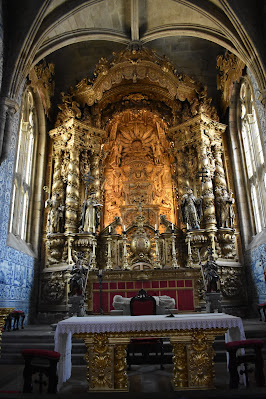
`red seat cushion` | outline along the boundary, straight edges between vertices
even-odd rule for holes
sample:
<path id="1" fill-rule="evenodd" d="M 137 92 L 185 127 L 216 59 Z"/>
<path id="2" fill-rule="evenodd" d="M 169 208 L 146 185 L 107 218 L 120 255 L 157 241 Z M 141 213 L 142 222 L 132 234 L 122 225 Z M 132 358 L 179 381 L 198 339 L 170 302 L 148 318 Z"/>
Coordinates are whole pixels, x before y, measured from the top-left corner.
<path id="1" fill-rule="evenodd" d="M 258 307 L 266 307 L 266 303 L 260 303 L 262 304 L 258 304 Z"/>
<path id="2" fill-rule="evenodd" d="M 60 357 L 60 353 L 53 351 L 41 349 L 25 349 L 21 352 L 23 356 L 41 357 L 46 358 L 59 359 Z"/>
<path id="3" fill-rule="evenodd" d="M 263 346 L 264 343 L 263 340 L 257 339 L 246 339 L 248 340 L 235 341 L 229 342 L 225 344 L 226 348 L 230 349 L 231 348 L 242 348 L 250 346 L 251 348 L 254 344 L 254 346 L 259 345 Z"/>

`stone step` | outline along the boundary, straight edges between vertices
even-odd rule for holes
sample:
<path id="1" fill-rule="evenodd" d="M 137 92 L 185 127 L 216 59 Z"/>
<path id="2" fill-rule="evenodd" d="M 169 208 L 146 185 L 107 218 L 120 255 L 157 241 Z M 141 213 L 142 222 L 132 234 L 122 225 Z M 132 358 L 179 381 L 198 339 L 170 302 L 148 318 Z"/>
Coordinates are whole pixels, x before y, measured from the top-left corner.
<path id="1" fill-rule="evenodd" d="M 23 330 L 3 332 L 2 337 L 2 352 L 0 360 L 0 364 L 23 364 L 24 362 L 21 352 L 24 349 L 28 348 L 54 350 L 54 335 L 55 331 L 51 329 L 51 326 L 42 326 L 28 326 Z M 266 361 L 266 323 L 259 323 L 256 321 L 253 323 L 251 322 L 244 324 L 245 330 L 246 338 L 255 338 L 264 340 L 263 356 Z M 72 365 L 81 365 L 86 364 L 84 358 L 83 358 L 86 352 L 86 347 L 82 340 L 73 338 L 72 343 Z M 214 362 L 225 362 L 226 360 L 225 341 L 223 336 L 220 336 L 215 339 L 214 345 L 215 355 Z M 171 363 L 172 355 L 172 348 L 168 339 L 164 339 L 164 364 Z M 151 362 L 153 362 L 153 357 L 151 354 Z"/>

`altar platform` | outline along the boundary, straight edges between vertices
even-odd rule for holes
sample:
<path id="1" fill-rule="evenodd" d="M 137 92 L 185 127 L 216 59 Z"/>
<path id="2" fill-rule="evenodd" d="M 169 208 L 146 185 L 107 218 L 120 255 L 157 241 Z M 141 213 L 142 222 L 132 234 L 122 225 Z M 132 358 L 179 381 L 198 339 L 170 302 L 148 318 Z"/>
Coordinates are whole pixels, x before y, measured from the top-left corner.
<path id="1" fill-rule="evenodd" d="M 43 398 L 72 398 L 77 396 L 81 399 L 89 398 L 126 399 L 136 398 L 136 394 L 139 399 L 158 399 L 163 396 L 166 399 L 222 398 L 232 399 L 237 398 L 245 398 L 260 399 L 265 398 L 266 388 L 257 388 L 253 383 L 253 372 L 250 376 L 250 386 L 247 390 L 243 385 L 236 390 L 230 390 L 228 386 L 228 375 L 226 367 L 226 354 L 224 348 L 224 343 L 221 337 L 214 342 L 214 347 L 216 354 L 215 359 L 215 389 L 208 391 L 184 391 L 174 392 L 171 384 L 172 368 L 170 364 L 165 366 L 165 370 L 160 370 L 160 365 L 150 365 L 132 366 L 132 370 L 128 371 L 130 387 L 129 392 L 100 393 L 94 392 L 87 392 L 86 374 L 87 370 L 85 363 L 82 359 L 85 352 L 85 346 L 83 347 L 81 342 L 75 344 L 75 348 L 72 352 L 72 376 L 62 387 L 56 395 L 47 395 L 43 394 L 39 396 Z M 54 342 L 54 332 L 51 326 L 47 325 L 31 325 L 22 330 L 3 333 L 2 352 L 2 356 L 0 360 L 0 398 L 29 398 L 38 397 L 37 393 L 24 395 L 20 393 L 22 389 L 22 383 L 23 361 L 20 351 L 23 348 L 37 347 L 52 349 Z M 257 321 L 259 319 L 243 319 L 245 334 L 247 338 L 257 338 L 264 339 L 265 343 L 263 352 L 265 364 L 264 365 L 264 372 L 266 376 L 266 323 Z"/>

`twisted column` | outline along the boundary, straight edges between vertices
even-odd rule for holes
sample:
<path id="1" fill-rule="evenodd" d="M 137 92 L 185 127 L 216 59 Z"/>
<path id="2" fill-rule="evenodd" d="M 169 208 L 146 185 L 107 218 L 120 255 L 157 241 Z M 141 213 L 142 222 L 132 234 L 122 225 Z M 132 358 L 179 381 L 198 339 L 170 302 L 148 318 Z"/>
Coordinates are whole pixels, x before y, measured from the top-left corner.
<path id="1" fill-rule="evenodd" d="M 77 232 L 77 225 L 79 197 L 79 149 L 71 147 L 69 151 L 70 159 L 69 158 L 68 172 L 66 194 L 66 201 L 65 224 L 65 233 L 73 233 Z"/>
<path id="2" fill-rule="evenodd" d="M 225 173 L 222 158 L 222 154 L 223 150 L 222 146 L 215 145 L 214 149 L 215 165 L 215 173 L 214 177 L 215 187 L 217 187 L 226 188 L 227 186 L 225 177 Z"/>
<path id="3" fill-rule="evenodd" d="M 58 146 L 55 142 L 54 147 L 54 169 L 53 178 L 52 191 L 52 195 L 59 192 L 60 200 L 64 199 L 63 198 L 63 194 L 64 190 L 62 177 L 61 174 L 62 157 L 61 146 Z"/>
<path id="4" fill-rule="evenodd" d="M 202 198 L 203 218 L 203 222 L 206 229 L 212 229 L 216 227 L 216 223 L 215 208 L 214 201 L 213 186 L 209 168 L 209 162 L 207 154 L 207 144 L 202 140 L 199 144 L 198 152 L 199 156 L 199 170 L 203 168 L 208 171 L 208 176 L 203 180 L 202 187 Z"/>
<path id="5" fill-rule="evenodd" d="M 179 197 L 180 198 L 185 194 L 186 190 L 189 186 L 189 184 L 187 176 L 187 169 L 186 169 L 184 161 L 185 161 L 185 155 L 183 151 L 182 150 L 178 150 L 176 153 L 176 157 L 177 161 L 176 163 L 177 167 L 178 187 Z"/>

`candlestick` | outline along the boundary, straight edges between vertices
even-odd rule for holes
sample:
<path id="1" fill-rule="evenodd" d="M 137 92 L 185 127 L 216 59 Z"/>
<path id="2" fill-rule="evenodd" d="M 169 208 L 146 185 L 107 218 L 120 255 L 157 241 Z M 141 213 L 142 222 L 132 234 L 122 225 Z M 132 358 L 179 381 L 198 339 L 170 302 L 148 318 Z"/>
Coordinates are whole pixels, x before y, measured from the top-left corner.
<path id="1" fill-rule="evenodd" d="M 173 268 L 177 269 L 178 268 L 179 268 L 178 262 L 177 261 L 176 254 L 175 239 L 176 237 L 174 233 L 174 229 L 172 227 L 172 264 Z"/>
<path id="2" fill-rule="evenodd" d="M 110 235 L 107 238 L 107 248 L 108 246 L 107 251 L 107 270 L 111 270 L 113 269 L 112 264 L 111 248 L 112 244 L 112 236 Z M 110 232 L 108 233 L 110 234 Z"/>
<path id="3" fill-rule="evenodd" d="M 124 230 L 123 241 L 123 269 L 126 270 L 127 270 L 129 265 L 128 266 L 127 255 L 127 240 L 126 233 Z"/>

